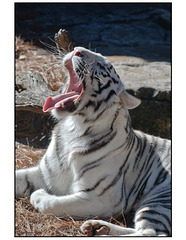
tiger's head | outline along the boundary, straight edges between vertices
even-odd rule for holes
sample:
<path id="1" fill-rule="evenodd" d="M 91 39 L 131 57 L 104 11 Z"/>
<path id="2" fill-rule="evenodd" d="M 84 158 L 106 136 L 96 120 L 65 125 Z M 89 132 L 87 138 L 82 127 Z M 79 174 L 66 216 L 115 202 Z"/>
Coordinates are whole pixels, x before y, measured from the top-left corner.
<path id="1" fill-rule="evenodd" d="M 64 56 L 63 63 L 69 73 L 70 77 L 69 84 L 67 89 L 65 93 L 54 97 L 48 97 L 43 108 L 43 111 L 46 112 L 50 110 L 56 111 L 55 115 L 63 117 L 64 112 L 81 112 L 86 111 L 87 108 L 93 108 L 95 112 L 99 111 L 103 111 L 104 109 L 109 108 L 112 104 L 117 103 L 123 105 L 124 108 L 131 109 L 137 107 L 141 101 L 133 96 L 127 93 L 122 82 L 119 77 L 114 68 L 107 58 L 98 53 L 96 53 L 82 47 L 75 47 L 73 51 Z"/>

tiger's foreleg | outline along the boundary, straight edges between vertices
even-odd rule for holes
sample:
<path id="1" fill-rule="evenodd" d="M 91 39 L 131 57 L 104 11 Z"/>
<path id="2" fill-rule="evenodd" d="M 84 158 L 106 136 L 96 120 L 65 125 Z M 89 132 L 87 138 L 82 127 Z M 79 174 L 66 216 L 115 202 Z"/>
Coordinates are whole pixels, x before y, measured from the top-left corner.
<path id="1" fill-rule="evenodd" d="M 30 200 L 31 204 L 38 210 L 42 213 L 45 214 L 52 214 L 58 217 L 64 217 L 68 216 L 77 217 L 83 217 L 83 218 L 97 215 L 103 212 L 104 211 L 105 212 L 109 209 L 104 209 L 104 205 L 99 201 L 99 198 L 96 198 L 95 195 L 91 196 L 82 191 L 83 192 L 78 192 L 70 195 L 60 196 L 52 195 L 48 193 L 43 189 L 40 189 L 32 193 Z"/>
<path id="2" fill-rule="evenodd" d="M 18 196 L 19 197 L 24 195 L 25 193 L 27 196 L 29 195 L 34 191 L 42 187 L 42 181 L 39 169 L 39 167 L 35 166 L 37 167 L 28 168 L 24 169 L 16 170 L 16 180 L 15 178 L 16 184 L 16 196 Z"/>

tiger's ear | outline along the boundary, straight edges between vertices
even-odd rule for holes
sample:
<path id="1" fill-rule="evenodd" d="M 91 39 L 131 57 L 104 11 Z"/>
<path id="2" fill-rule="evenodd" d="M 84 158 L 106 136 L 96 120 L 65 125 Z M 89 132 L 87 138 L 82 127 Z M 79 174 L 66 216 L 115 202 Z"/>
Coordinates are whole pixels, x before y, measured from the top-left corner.
<path id="1" fill-rule="evenodd" d="M 119 96 L 122 104 L 125 108 L 130 109 L 136 108 L 141 102 L 141 100 L 131 95 L 125 91 L 124 91 L 122 92 L 121 92 Z"/>

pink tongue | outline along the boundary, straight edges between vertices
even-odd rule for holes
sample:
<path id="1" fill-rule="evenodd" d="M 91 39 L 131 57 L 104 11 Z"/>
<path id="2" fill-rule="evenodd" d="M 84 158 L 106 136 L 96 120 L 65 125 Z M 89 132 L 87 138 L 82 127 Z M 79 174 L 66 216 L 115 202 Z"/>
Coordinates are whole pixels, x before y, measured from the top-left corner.
<path id="1" fill-rule="evenodd" d="M 79 93 L 75 92 L 68 92 L 70 93 L 62 94 L 58 95 L 54 97 L 48 97 L 43 107 L 43 111 L 46 112 L 53 109 L 61 107 L 63 108 L 65 103 L 69 101 L 72 101 L 78 98 L 79 97 Z"/>

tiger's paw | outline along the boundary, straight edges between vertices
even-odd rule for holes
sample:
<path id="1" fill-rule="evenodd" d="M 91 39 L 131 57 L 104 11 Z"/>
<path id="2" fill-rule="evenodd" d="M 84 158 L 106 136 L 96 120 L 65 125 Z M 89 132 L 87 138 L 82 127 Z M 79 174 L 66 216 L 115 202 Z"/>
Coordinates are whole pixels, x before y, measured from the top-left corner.
<path id="1" fill-rule="evenodd" d="M 48 214 L 53 213 L 52 210 L 53 205 L 52 196 L 49 194 L 43 189 L 39 189 L 32 193 L 31 197 L 30 198 L 30 203 L 40 212 L 44 214 Z"/>
<path id="2" fill-rule="evenodd" d="M 85 222 L 84 222 L 80 228 L 82 232 L 89 236 L 100 235 L 108 235 L 108 234 L 110 230 L 108 226 L 103 225 L 102 221 L 94 220 L 89 220 Z"/>

